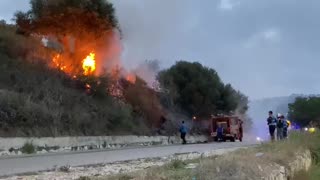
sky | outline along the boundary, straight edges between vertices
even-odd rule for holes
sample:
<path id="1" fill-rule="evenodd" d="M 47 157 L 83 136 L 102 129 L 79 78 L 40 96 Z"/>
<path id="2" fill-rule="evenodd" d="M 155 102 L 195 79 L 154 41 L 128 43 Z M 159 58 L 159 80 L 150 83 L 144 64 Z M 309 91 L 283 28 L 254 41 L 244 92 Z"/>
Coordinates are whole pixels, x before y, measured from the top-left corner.
<path id="1" fill-rule="evenodd" d="M 162 68 L 167 68 L 179 60 L 197 61 L 216 70 L 225 83 L 230 83 L 245 94 L 252 100 L 268 97 L 285 96 L 292 94 L 319 94 L 320 90 L 320 68 L 320 0 L 314 0 L 177 0 L 111 0 L 114 4 L 123 34 L 122 42 L 124 47 L 123 60 L 126 67 L 131 68 L 146 60 L 158 59 Z M 0 18 L 10 20 L 16 10 L 25 10 L 29 8 L 28 0 L 0 0 Z"/>

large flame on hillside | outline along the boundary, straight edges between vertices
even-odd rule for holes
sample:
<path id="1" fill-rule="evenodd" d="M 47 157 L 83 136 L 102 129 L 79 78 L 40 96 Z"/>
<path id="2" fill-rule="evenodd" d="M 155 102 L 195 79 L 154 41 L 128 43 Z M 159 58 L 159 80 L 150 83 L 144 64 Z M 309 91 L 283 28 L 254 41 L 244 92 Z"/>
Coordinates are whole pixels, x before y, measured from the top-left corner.
<path id="1" fill-rule="evenodd" d="M 64 62 L 61 62 L 61 59 L 60 54 L 58 54 L 52 58 L 54 59 L 52 60 L 56 67 L 62 71 L 66 71 L 67 66 L 62 63 Z"/>
<path id="2" fill-rule="evenodd" d="M 83 74 L 87 76 L 87 75 L 91 75 L 95 72 L 96 68 L 96 66 L 95 53 L 91 52 L 90 54 L 85 57 L 82 61 L 80 60 L 79 60 L 82 64 L 82 68 L 81 65 L 80 64 L 79 68 L 74 67 L 72 61 L 67 57 L 62 54 L 58 54 L 53 57 L 52 59 L 53 67 L 54 67 L 70 75 L 76 76 L 78 71 L 74 69 L 82 69 Z"/>
<path id="3" fill-rule="evenodd" d="M 90 53 L 83 61 L 82 67 L 84 72 L 83 73 L 84 75 L 88 75 L 93 74 L 96 69 L 95 53 L 94 55 L 94 53 Z"/>
<path id="4" fill-rule="evenodd" d="M 129 74 L 126 76 L 126 80 L 131 83 L 134 84 L 135 84 L 136 80 L 136 75 L 134 74 Z"/>

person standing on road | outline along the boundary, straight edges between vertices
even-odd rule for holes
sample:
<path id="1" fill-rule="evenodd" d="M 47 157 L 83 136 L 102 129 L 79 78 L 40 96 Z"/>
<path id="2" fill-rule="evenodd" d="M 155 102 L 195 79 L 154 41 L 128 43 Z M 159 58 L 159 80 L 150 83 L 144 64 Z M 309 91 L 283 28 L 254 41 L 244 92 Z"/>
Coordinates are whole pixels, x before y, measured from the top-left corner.
<path id="1" fill-rule="evenodd" d="M 282 140 L 283 138 L 283 134 L 284 134 L 283 130 L 284 126 L 284 122 L 283 119 L 284 121 L 283 115 L 279 114 L 278 116 L 277 127 L 277 140 Z"/>
<path id="2" fill-rule="evenodd" d="M 182 144 L 186 144 L 186 139 L 185 139 L 187 131 L 186 125 L 185 124 L 183 120 L 179 130 L 180 131 L 182 142 L 183 140 Z"/>
<path id="3" fill-rule="evenodd" d="M 274 135 L 277 123 L 277 121 L 275 117 L 273 116 L 273 112 L 271 111 L 269 111 L 269 117 L 267 119 L 267 123 L 269 127 L 269 131 L 272 142 L 273 141 L 275 140 L 275 135 Z"/>
<path id="4" fill-rule="evenodd" d="M 289 124 L 287 120 L 285 120 L 285 118 L 282 114 L 281 118 L 283 122 L 283 137 L 285 140 L 288 136 L 288 130 Z"/>
<path id="5" fill-rule="evenodd" d="M 219 142 L 224 140 L 223 137 L 223 132 L 224 132 L 223 128 L 221 124 L 218 124 L 217 133 L 217 141 Z"/>

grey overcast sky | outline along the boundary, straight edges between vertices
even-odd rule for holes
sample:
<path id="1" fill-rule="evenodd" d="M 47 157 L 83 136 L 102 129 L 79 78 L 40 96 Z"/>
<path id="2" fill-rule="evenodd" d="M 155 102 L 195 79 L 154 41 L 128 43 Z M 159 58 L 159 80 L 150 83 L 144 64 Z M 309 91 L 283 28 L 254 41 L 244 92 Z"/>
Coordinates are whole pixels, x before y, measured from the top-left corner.
<path id="1" fill-rule="evenodd" d="M 223 81 L 232 85 L 246 94 L 252 99 L 267 97 L 287 95 L 294 93 L 315 94 L 320 92 L 320 40 L 320 0 L 315 0 L 113 0 L 124 36 L 123 41 L 125 49 L 124 54 L 124 64 L 128 67 L 133 67 L 138 63 L 148 59 L 159 59 L 162 67 L 168 67 L 178 60 L 198 61 L 217 70 Z M 25 10 L 29 8 L 28 0 L 0 0 L 0 17 L 9 21 L 16 10 Z"/>

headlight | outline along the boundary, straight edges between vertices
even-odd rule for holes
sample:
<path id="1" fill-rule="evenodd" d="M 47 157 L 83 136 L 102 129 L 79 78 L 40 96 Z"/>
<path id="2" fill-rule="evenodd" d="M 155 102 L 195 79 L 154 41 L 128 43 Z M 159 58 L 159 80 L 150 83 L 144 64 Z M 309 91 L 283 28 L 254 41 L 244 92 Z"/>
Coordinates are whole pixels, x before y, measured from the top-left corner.
<path id="1" fill-rule="evenodd" d="M 308 128 L 304 128 L 305 132 L 306 131 L 310 130 Z"/>
<path id="2" fill-rule="evenodd" d="M 256 137 L 256 140 L 260 142 L 261 141 L 263 140 L 259 137 Z"/>

